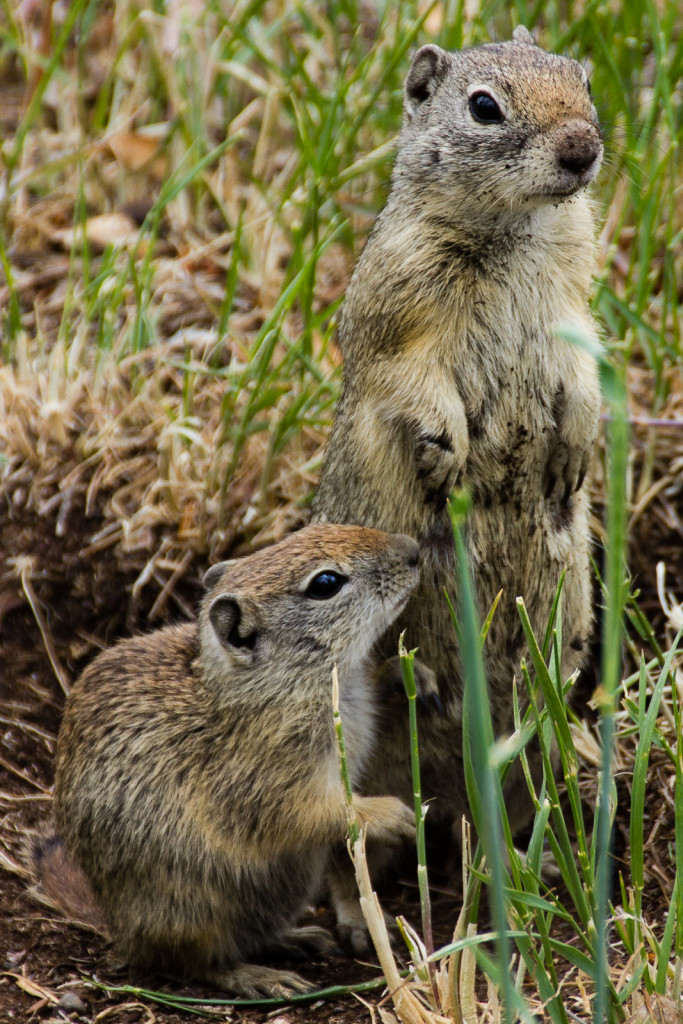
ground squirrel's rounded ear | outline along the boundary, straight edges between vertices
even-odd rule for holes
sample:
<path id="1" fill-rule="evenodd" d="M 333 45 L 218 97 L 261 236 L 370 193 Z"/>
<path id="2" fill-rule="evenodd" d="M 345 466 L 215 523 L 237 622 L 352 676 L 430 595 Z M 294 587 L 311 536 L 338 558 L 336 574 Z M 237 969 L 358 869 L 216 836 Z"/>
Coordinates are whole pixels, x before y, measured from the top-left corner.
<path id="1" fill-rule="evenodd" d="M 253 651 L 256 643 L 257 635 L 255 617 L 236 594 L 222 594 L 215 598 L 209 607 L 209 619 L 216 635 L 220 642 L 226 649 L 234 652 L 239 651 L 245 653 Z"/>
<path id="2" fill-rule="evenodd" d="M 514 30 L 512 36 L 512 41 L 518 44 L 527 45 L 536 45 L 535 41 L 532 35 L 526 27 L 522 25 L 518 25 Z"/>
<path id="3" fill-rule="evenodd" d="M 237 560 L 228 560 L 217 563 L 209 568 L 203 576 L 202 582 L 205 589 L 209 590 L 218 583 L 221 578 L 228 567 L 233 564 Z"/>
<path id="4" fill-rule="evenodd" d="M 436 45 L 429 44 L 419 48 L 414 57 L 405 84 L 405 110 L 408 116 L 412 116 L 420 106 L 432 96 L 449 68 L 450 58 L 448 53 Z"/>

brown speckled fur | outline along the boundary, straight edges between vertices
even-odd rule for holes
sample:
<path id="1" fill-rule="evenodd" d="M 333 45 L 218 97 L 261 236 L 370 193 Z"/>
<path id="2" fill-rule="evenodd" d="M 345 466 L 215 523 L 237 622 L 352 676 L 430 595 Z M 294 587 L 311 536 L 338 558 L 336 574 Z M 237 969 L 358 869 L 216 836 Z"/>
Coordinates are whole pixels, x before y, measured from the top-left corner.
<path id="1" fill-rule="evenodd" d="M 319 885 L 329 844 L 345 836 L 348 814 L 339 775 L 332 717 L 331 672 L 336 663 L 352 782 L 358 778 L 374 742 L 374 698 L 364 661 L 374 642 L 400 611 L 417 581 L 417 545 L 408 538 L 353 526 L 310 526 L 270 549 L 210 569 L 198 624 L 179 625 L 125 641 L 99 656 L 82 675 L 69 698 L 58 741 L 55 804 L 56 829 L 75 867 L 84 873 L 94 893 L 93 921 L 101 915 L 120 956 L 137 967 L 210 983 L 245 995 L 284 994 L 307 987 L 297 975 L 248 963 L 256 954 L 324 948 L 330 939 L 321 928 L 294 926 Z M 413 813 L 394 797 L 357 797 L 354 805 L 370 836 L 389 841 L 413 833 Z M 54 901 L 68 911 L 73 873 L 65 872 L 59 838 L 34 844 L 35 869 Z M 329 569 L 348 578 L 336 595 L 315 600 L 305 592 L 310 579 Z"/>

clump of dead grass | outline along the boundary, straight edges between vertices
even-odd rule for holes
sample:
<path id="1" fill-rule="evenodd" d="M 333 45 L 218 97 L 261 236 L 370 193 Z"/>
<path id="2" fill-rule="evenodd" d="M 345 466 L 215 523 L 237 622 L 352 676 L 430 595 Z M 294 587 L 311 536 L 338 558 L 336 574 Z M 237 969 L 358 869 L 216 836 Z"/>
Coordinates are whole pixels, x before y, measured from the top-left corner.
<path id="1" fill-rule="evenodd" d="M 0 498 L 27 516 L 52 516 L 57 540 L 70 528 L 70 515 L 78 510 L 98 527 L 82 539 L 84 559 L 114 546 L 126 562 L 140 567 L 139 588 L 159 571 L 172 573 L 195 557 L 215 559 L 247 534 L 265 544 L 302 523 L 304 501 L 310 491 L 313 477 L 305 465 L 318 457 L 324 440 L 321 430 L 303 430 L 265 479 L 268 442 L 265 431 L 247 438 L 238 464 L 232 468 L 229 489 L 221 490 L 231 456 L 229 445 L 220 444 L 226 431 L 221 411 L 225 395 L 224 377 L 216 375 L 198 381 L 203 372 L 183 369 L 194 360 L 193 344 L 216 343 L 207 330 L 201 338 L 183 333 L 155 347 L 153 358 L 147 351 L 118 362 L 106 359 L 98 369 L 81 367 L 73 380 L 63 370 L 62 352 L 54 348 L 45 366 L 28 365 L 24 371 L 3 368 L 0 372 L 0 406 L 4 412 L 0 434 L 6 455 L 0 487 Z M 246 392 L 236 406 L 237 416 L 250 396 Z M 245 366 L 236 360 L 236 374 Z"/>

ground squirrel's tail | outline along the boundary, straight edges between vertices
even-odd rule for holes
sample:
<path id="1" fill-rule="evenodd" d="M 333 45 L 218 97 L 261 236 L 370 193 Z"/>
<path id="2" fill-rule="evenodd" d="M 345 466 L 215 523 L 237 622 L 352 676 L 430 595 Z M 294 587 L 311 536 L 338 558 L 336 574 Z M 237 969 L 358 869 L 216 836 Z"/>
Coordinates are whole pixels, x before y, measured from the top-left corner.
<path id="1" fill-rule="evenodd" d="M 31 890 L 32 895 L 41 902 L 58 910 L 73 922 L 106 936 L 107 930 L 92 887 L 85 874 L 67 852 L 62 838 L 54 832 L 33 835 L 29 838 L 27 854 L 31 875 L 35 883 Z"/>

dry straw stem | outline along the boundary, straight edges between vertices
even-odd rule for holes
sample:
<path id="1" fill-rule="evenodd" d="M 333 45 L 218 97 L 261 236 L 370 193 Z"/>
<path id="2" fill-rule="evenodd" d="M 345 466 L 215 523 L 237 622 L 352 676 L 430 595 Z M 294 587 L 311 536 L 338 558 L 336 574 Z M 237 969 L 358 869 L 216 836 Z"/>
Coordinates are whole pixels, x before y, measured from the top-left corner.
<path id="1" fill-rule="evenodd" d="M 141 1024 L 157 1024 L 157 1018 L 148 1005 L 137 1001 L 119 1004 L 107 1008 L 98 1013 L 93 1020 L 93 1024 L 99 1024 L 99 1022 L 106 1020 L 115 1014 L 131 1012 L 135 1013 Z"/>
<path id="2" fill-rule="evenodd" d="M 22 587 L 40 631 L 44 646 L 57 679 L 64 695 L 68 697 L 70 690 L 70 682 L 58 656 L 48 627 L 44 617 L 38 600 L 31 584 L 31 575 L 33 571 L 32 560 L 28 557 L 21 557 L 10 561 L 20 579 Z"/>
<path id="3" fill-rule="evenodd" d="M 349 853 L 354 864 L 362 912 L 389 989 L 389 994 L 393 1002 L 400 1021 L 404 1024 L 447 1024 L 448 1019 L 432 1012 L 415 993 L 416 982 L 402 979 L 395 960 L 384 916 L 377 895 L 373 890 L 370 878 L 365 847 L 366 834 L 353 809 L 353 797 L 348 769 L 343 731 L 343 724 L 339 707 L 339 684 L 336 664 L 332 671 L 332 707 L 341 778 L 345 793 L 349 817 Z M 389 1024 L 396 1019 L 381 1006 L 377 1009 L 384 1024 Z"/>
<path id="4" fill-rule="evenodd" d="M 475 986 L 476 976 L 476 958 L 473 951 L 469 946 L 452 953 L 448 960 L 443 962 L 439 970 L 438 983 L 444 1005 L 452 1015 L 455 1024 L 466 1024 L 477 1019 Z M 476 925 L 468 920 L 472 910 L 471 902 L 473 891 L 470 887 L 471 843 L 471 826 L 464 816 L 461 823 L 462 872 L 462 904 L 453 935 L 453 943 L 476 934 Z"/>
<path id="5" fill-rule="evenodd" d="M 416 995 L 416 983 L 403 979 L 398 971 L 383 913 L 377 895 L 373 890 L 369 873 L 365 848 L 365 835 L 363 830 L 355 842 L 349 844 L 349 851 L 353 860 L 360 897 L 360 903 L 364 918 L 389 989 L 389 994 L 393 1002 L 397 1017 L 401 1024 L 448 1024 L 449 1018 L 433 1011 Z M 379 1013 L 386 1024 L 390 1024 L 396 1019 L 381 1007 Z"/>

